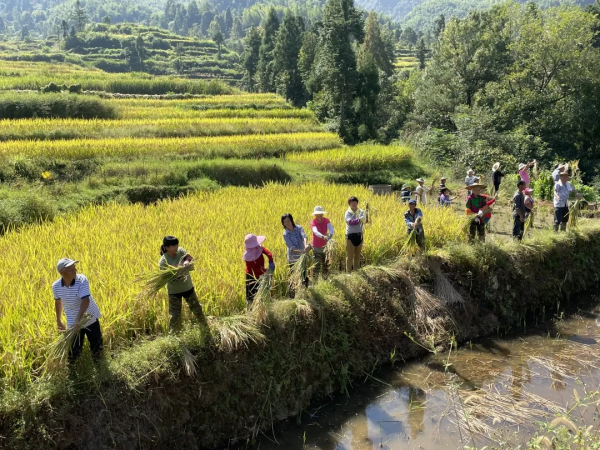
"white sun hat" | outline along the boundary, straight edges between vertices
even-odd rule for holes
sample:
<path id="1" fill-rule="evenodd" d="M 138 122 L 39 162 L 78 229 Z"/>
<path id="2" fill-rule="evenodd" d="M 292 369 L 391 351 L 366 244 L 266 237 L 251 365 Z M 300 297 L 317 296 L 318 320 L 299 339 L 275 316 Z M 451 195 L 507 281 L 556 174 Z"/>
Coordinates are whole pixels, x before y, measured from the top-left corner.
<path id="1" fill-rule="evenodd" d="M 312 214 L 313 215 L 327 214 L 326 210 L 325 212 L 322 206 L 315 206 L 314 210 Z"/>

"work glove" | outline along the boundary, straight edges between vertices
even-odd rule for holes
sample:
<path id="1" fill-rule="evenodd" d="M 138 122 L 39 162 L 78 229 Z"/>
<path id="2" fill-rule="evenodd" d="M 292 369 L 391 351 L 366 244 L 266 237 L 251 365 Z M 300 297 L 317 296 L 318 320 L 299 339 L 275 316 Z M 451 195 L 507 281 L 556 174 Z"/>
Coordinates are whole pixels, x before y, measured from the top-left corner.
<path id="1" fill-rule="evenodd" d="M 272 272 L 273 271 L 275 270 L 275 266 L 274 262 L 269 262 L 269 268 Z"/>

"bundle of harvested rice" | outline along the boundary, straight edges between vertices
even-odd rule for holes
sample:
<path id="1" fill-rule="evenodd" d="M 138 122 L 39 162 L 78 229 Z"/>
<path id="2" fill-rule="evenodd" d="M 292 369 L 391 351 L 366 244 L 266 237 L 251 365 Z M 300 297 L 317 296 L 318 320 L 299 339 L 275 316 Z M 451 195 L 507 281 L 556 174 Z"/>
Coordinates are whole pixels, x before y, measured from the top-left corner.
<path id="1" fill-rule="evenodd" d="M 177 279 L 184 279 L 190 275 L 190 272 L 194 270 L 194 264 L 193 262 L 189 264 L 176 267 L 168 265 L 166 269 L 146 274 L 139 275 L 134 281 L 143 285 L 141 292 L 138 294 L 139 298 L 151 298 L 158 294 L 168 283 Z"/>
<path id="2" fill-rule="evenodd" d="M 91 320 L 92 316 L 89 314 L 85 313 L 79 322 L 67 330 L 61 333 L 61 335 L 50 344 L 47 358 L 44 364 L 44 370 L 51 373 L 60 368 L 68 359 L 70 351 L 73 346 L 75 339 L 79 339 L 79 333 L 81 329 L 85 328 L 85 324 Z"/>
<path id="3" fill-rule="evenodd" d="M 219 317 L 213 317 L 209 318 L 210 326 L 213 331 L 219 336 L 219 349 L 225 352 L 229 353 L 243 346 L 247 348 L 250 343 L 258 344 L 265 341 L 265 337 L 254 318 L 251 315 L 244 314 L 240 315 Z"/>
<path id="4" fill-rule="evenodd" d="M 329 239 L 325 248 L 326 261 L 325 264 L 329 267 L 334 267 L 336 241 L 333 239 Z"/>
<path id="5" fill-rule="evenodd" d="M 308 277 L 309 273 L 312 268 L 314 264 L 313 259 L 309 253 L 310 252 L 304 252 L 296 262 L 292 265 L 290 277 L 289 279 L 290 283 L 290 287 L 294 290 L 301 288 Z"/>
<path id="6" fill-rule="evenodd" d="M 266 320 L 268 309 L 272 302 L 272 297 L 271 293 L 274 281 L 273 272 L 269 270 L 258 279 L 258 288 L 252 304 L 252 312 L 256 317 L 259 322 L 264 323 Z"/>
<path id="7" fill-rule="evenodd" d="M 573 229 L 577 228 L 579 216 L 581 211 L 582 201 L 578 198 L 573 205 L 569 210 L 568 215 L 568 223 L 567 225 L 568 229 Z"/>

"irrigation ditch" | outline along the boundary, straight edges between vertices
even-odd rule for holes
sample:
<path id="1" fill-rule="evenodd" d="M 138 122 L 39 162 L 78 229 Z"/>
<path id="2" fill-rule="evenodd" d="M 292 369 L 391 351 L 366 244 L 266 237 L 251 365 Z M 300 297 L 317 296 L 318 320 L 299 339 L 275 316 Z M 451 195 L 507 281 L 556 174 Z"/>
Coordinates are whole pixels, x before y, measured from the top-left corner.
<path id="1" fill-rule="evenodd" d="M 600 225 L 582 224 L 578 231 L 559 235 L 547 234 L 521 245 L 453 245 L 425 256 L 399 260 L 385 267 L 368 267 L 350 277 L 340 274 L 299 294 L 296 299 L 275 301 L 261 324 L 245 314 L 212 320 L 210 338 L 193 326 L 178 337 L 171 336 L 139 340 L 128 349 L 108 357 L 103 367 L 82 367 L 79 380 L 69 381 L 66 377 L 42 378 L 23 392 L 3 392 L 0 413 L 0 448 L 21 449 L 178 449 L 221 448 L 235 442 L 249 442 L 278 421 L 301 413 L 313 401 L 337 392 L 349 392 L 355 379 L 375 376 L 380 366 L 405 361 L 450 344 L 531 327 L 563 308 L 575 294 L 597 286 L 600 278 Z M 186 365 L 181 343 L 194 355 L 195 361 Z"/>

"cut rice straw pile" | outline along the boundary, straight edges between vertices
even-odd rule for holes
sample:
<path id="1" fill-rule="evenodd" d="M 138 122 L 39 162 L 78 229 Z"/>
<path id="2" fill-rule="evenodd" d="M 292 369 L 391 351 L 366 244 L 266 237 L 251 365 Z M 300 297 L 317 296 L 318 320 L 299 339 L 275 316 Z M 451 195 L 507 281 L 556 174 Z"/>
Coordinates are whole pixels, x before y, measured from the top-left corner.
<path id="1" fill-rule="evenodd" d="M 213 333 L 217 334 L 219 339 L 219 347 L 221 351 L 228 353 L 243 347 L 247 347 L 251 344 L 259 344 L 265 342 L 265 336 L 261 331 L 258 324 L 252 316 L 248 315 L 236 315 L 215 318 L 213 317 L 209 318 L 210 326 Z"/>

